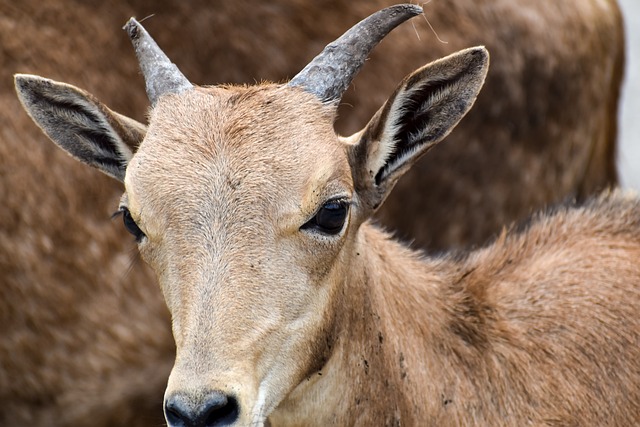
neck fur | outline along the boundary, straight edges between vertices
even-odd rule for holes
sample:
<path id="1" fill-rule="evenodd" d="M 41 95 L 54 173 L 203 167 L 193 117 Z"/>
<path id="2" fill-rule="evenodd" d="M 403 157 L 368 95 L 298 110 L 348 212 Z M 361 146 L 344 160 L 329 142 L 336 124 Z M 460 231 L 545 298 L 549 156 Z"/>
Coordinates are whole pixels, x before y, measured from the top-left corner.
<path id="1" fill-rule="evenodd" d="M 416 411 L 416 406 L 424 406 L 426 400 L 435 400 L 434 405 L 441 405 L 441 392 L 434 386 L 429 392 L 433 398 L 425 396 L 425 382 L 430 382 L 430 371 L 442 369 L 428 363 L 429 344 L 436 332 L 446 326 L 441 288 L 450 273 L 450 263 L 443 261 L 429 261 L 428 266 L 420 255 L 395 242 L 385 233 L 366 223 L 360 229 L 360 239 L 356 244 L 357 257 L 350 270 L 351 276 L 345 280 L 337 311 L 335 345 L 327 362 L 322 370 L 298 386 L 271 418 L 274 425 L 290 425 L 290 420 L 295 420 L 295 425 L 415 425 L 422 410 Z"/>

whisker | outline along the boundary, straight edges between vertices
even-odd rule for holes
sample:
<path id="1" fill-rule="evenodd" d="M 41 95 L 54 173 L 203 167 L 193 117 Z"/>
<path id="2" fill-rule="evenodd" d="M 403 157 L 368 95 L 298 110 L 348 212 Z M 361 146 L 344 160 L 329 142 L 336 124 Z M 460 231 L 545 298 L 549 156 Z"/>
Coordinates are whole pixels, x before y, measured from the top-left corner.
<path id="1" fill-rule="evenodd" d="M 441 39 L 430 22 L 426 16 L 426 13 L 423 12 L 422 15 L 425 20 L 433 33 L 436 37 L 438 41 L 444 44 L 448 44 L 448 41 L 445 41 Z M 431 0 L 425 1 L 427 2 L 422 3 L 421 7 L 423 7 L 427 4 L 431 2 Z"/>
<path id="2" fill-rule="evenodd" d="M 144 22 L 146 20 L 155 16 L 155 14 L 151 14 L 137 21 L 140 23 Z"/>

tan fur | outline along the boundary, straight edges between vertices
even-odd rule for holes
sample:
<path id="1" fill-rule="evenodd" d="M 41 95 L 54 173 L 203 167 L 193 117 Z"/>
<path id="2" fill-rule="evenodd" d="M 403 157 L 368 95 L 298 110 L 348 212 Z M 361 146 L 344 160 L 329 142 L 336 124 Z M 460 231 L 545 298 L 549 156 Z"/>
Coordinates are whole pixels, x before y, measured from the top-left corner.
<path id="1" fill-rule="evenodd" d="M 173 318 L 178 354 L 166 395 L 179 391 L 197 399 L 205 390 L 220 389 L 237 396 L 242 409 L 239 425 L 260 421 L 261 415 L 270 415 L 271 425 L 629 425 L 639 423 L 640 383 L 640 327 L 636 314 L 640 308 L 640 203 L 636 197 L 614 192 L 577 208 L 562 208 L 534 219 L 523 232 L 504 235 L 487 248 L 459 256 L 428 259 L 399 245 L 368 222 L 360 224 L 370 212 L 365 203 L 354 202 L 346 234 L 334 240 L 309 237 L 297 229 L 318 203 L 306 195 L 345 193 L 357 200 L 343 148 L 332 136 L 330 117 L 306 97 L 269 87 L 203 91 L 165 98 L 152 113 L 149 133 L 129 166 L 126 182 L 129 209 L 148 237 L 139 248 L 158 275 Z M 262 389 L 269 390 L 263 407 L 257 403 Z"/>
<path id="2" fill-rule="evenodd" d="M 137 262 L 130 269 L 131 248 L 120 225 L 105 221 L 117 205 L 120 187 L 94 171 L 79 166 L 45 140 L 20 110 L 10 83 L 13 72 L 33 72 L 64 79 L 88 87 L 117 110 L 142 120 L 147 103 L 133 58 L 127 40 L 118 30 L 130 15 L 158 14 L 146 23 L 184 73 L 195 81 L 251 82 L 265 78 L 276 80 L 292 75 L 328 41 L 356 21 L 382 5 L 377 2 L 292 2 L 259 2 L 207 4 L 170 2 L 139 4 L 30 1 L 0 5 L 0 31 L 3 35 L 0 95 L 4 108 L 0 120 L 0 192 L 4 203 L 0 213 L 0 273 L 2 284 L 0 311 L 3 329 L 0 347 L 0 425 L 157 425 L 161 395 L 173 358 L 173 344 L 166 323 L 166 312 L 151 274 Z M 414 21 L 422 40 L 418 40 L 411 25 L 401 28 L 380 46 L 344 101 L 359 108 L 341 110 L 338 126 L 344 130 L 356 130 L 382 102 L 403 74 L 437 56 L 476 43 L 486 43 L 494 54 L 492 74 L 477 107 L 447 141 L 423 161 L 422 177 L 402 179 L 395 193 L 414 187 L 417 180 L 425 198 L 399 196 L 386 202 L 389 227 L 410 223 L 412 211 L 426 216 L 401 233 L 436 248 L 482 241 L 502 224 L 526 215 L 533 207 L 574 194 L 582 195 L 615 180 L 614 160 L 615 120 L 622 62 L 622 38 L 617 8 L 613 2 L 566 2 L 561 5 L 505 3 L 439 2 L 428 4 L 426 14 L 449 45 L 438 44 L 424 22 Z M 532 109 L 528 101 L 550 99 L 541 88 L 548 88 L 555 100 Z M 401 206 L 402 216 L 391 207 Z"/>
<path id="3" fill-rule="evenodd" d="M 640 206 L 636 197 L 615 193 L 577 209 L 562 209 L 533 223 L 526 233 L 499 238 L 492 246 L 462 258 L 425 259 L 407 251 L 375 228 L 364 225 L 343 291 L 344 303 L 336 310 L 339 327 L 334 353 L 320 372 L 291 393 L 283 408 L 273 415 L 272 425 L 423 425 L 444 426 L 475 425 L 490 426 L 539 425 L 575 426 L 594 425 L 628 426 L 640 423 L 639 327 L 636 314 L 640 306 L 638 255 Z"/>
<path id="4" fill-rule="evenodd" d="M 493 244 L 474 252 L 430 259 L 397 243 L 367 220 L 381 195 L 368 190 L 370 175 L 357 170 L 372 164 L 382 150 L 357 148 L 392 143 L 374 130 L 397 117 L 394 108 L 382 110 L 359 135 L 346 143 L 334 135 L 332 110 L 301 90 L 273 84 L 254 87 L 201 88 L 161 98 L 152 112 L 147 135 L 127 167 L 123 203 L 145 235 L 138 248 L 156 272 L 172 317 L 177 354 L 165 397 L 179 394 L 196 407 L 203 404 L 212 389 L 236 397 L 240 409 L 238 425 L 327 425 L 634 425 L 640 421 L 639 323 L 635 314 L 640 308 L 640 198 L 622 193 L 606 194 L 579 207 L 561 207 L 533 218 L 523 230 L 501 235 Z M 456 105 L 476 89 L 484 75 L 475 71 L 476 49 L 419 70 L 401 84 L 398 95 L 417 78 L 437 80 L 451 74 L 455 83 L 436 92 Z M 306 231 L 300 227 L 326 201 L 339 196 L 352 201 L 345 229 L 333 237 Z M 442 120 L 437 111 L 449 111 L 445 105 L 431 104 L 430 120 Z M 460 80 L 459 73 L 469 73 L 468 80 Z"/>

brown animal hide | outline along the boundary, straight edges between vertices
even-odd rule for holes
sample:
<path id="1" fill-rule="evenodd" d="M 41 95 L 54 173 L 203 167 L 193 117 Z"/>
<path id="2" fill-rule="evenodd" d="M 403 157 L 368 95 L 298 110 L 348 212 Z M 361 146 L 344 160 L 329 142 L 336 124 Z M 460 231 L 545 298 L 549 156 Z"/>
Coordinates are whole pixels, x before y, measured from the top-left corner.
<path id="1" fill-rule="evenodd" d="M 161 424 L 162 393 L 174 357 L 168 315 L 152 275 L 136 258 L 135 250 L 121 224 L 109 221 L 122 189 L 118 183 L 76 162 L 48 141 L 20 108 L 10 76 L 16 72 L 34 73 L 84 87 L 117 111 L 144 121 L 148 103 L 128 37 L 120 29 L 129 17 L 156 14 L 144 23 L 163 49 L 193 83 L 207 84 L 289 79 L 330 41 L 359 19 L 392 2 L 379 0 L 366 2 L 283 0 L 274 1 L 192 2 L 138 0 L 126 2 L 24 0 L 0 2 L 0 200 L 0 426 L 137 426 Z M 401 77 L 424 63 L 465 47 L 484 43 L 493 56 L 488 81 L 475 106 L 458 128 L 403 178 L 379 214 L 382 222 L 403 237 L 432 250 L 482 243 L 503 225 L 522 218 L 542 205 L 588 194 L 617 181 L 614 164 L 617 102 L 623 63 L 622 20 L 614 1 L 437 0 L 425 5 L 426 15 L 446 44 L 440 43 L 422 18 L 398 28 L 377 48 L 343 100 L 337 127 L 345 133 L 358 129 L 386 99 Z"/>

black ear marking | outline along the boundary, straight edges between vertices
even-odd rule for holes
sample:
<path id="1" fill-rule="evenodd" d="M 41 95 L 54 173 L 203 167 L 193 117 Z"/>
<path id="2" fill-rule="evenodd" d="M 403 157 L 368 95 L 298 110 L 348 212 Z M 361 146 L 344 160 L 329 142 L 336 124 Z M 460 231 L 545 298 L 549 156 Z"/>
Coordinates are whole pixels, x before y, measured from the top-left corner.
<path id="1" fill-rule="evenodd" d="M 87 104 L 86 100 L 71 97 L 64 93 L 55 93 L 48 91 L 42 91 L 32 101 L 37 110 L 33 117 L 40 120 L 46 133 L 59 145 L 75 157 L 88 164 L 102 170 L 119 179 L 124 179 L 124 171 L 127 161 L 127 153 L 122 153 L 118 148 L 122 143 L 113 131 L 106 120 L 97 113 L 94 105 Z"/>
<path id="2" fill-rule="evenodd" d="M 367 206 L 373 211 L 382 203 L 397 181 L 421 156 L 446 137 L 472 106 L 483 84 L 488 69 L 489 55 L 483 46 L 463 50 L 431 63 L 413 72 L 402 81 L 384 105 L 372 118 L 364 129 L 351 137 L 357 142 L 350 149 L 350 158 L 356 189 Z"/>
<path id="3" fill-rule="evenodd" d="M 407 105 L 405 112 L 399 119 L 399 125 L 403 130 L 396 136 L 399 141 L 398 147 L 402 150 L 406 150 L 410 147 L 423 141 L 437 140 L 443 137 L 447 130 L 442 126 L 429 126 L 433 122 L 433 112 L 429 109 L 433 103 L 433 98 L 437 98 L 439 94 L 446 91 L 448 87 L 453 86 L 462 77 L 458 75 L 455 80 L 430 82 L 420 86 L 408 96 Z M 458 110 L 462 111 L 463 107 Z"/>
<path id="4" fill-rule="evenodd" d="M 16 75 L 15 82 L 19 98 L 30 116 L 51 140 L 75 158 L 123 182 L 127 165 L 139 143 L 143 138 L 146 131 L 144 125 L 110 110 L 91 95 L 75 87 L 36 76 L 24 75 Z"/>
<path id="5" fill-rule="evenodd" d="M 432 108 L 434 104 L 438 102 L 440 97 L 460 80 L 463 74 L 459 74 L 454 79 L 445 81 L 433 81 L 420 84 L 414 84 L 412 88 L 407 85 L 407 94 L 404 100 L 404 104 L 399 113 L 393 128 L 397 132 L 393 134 L 394 146 L 390 153 L 386 165 L 376 173 L 375 181 L 378 186 L 382 179 L 406 157 L 419 150 L 422 144 L 427 144 L 431 141 L 437 141 L 443 138 L 449 130 L 446 123 L 437 120 L 437 113 Z M 459 105 L 456 109 L 454 104 L 448 109 L 457 110 L 459 115 L 465 109 L 465 105 Z M 426 152 L 431 147 L 426 147 Z"/>
<path id="6" fill-rule="evenodd" d="M 117 141 L 110 137 L 106 129 L 98 127 L 96 128 L 88 128 L 75 130 L 79 142 L 86 141 L 92 141 L 93 145 L 85 143 L 80 146 L 88 148 L 82 160 L 100 169 L 105 169 L 119 172 L 126 168 L 127 162 L 115 148 Z M 80 148 L 77 148 L 79 154 Z"/>
<path id="7" fill-rule="evenodd" d="M 115 139 L 105 120 L 97 115 L 94 110 L 88 108 L 88 106 L 81 102 L 75 102 L 71 99 L 66 99 L 55 96 L 47 96 L 47 93 L 43 93 L 43 98 L 37 101 L 43 110 L 58 110 L 49 116 L 50 125 L 67 126 L 67 132 L 77 136 L 78 142 L 83 143 L 82 146 L 88 149 L 87 153 L 94 153 L 99 156 L 102 152 L 105 158 L 114 157 L 119 157 L 121 154 L 116 148 L 119 141 Z M 114 163 L 109 160 L 109 164 Z M 89 140 L 91 144 L 87 144 Z"/>
<path id="8" fill-rule="evenodd" d="M 451 131 L 452 125 L 448 117 L 460 117 L 465 114 L 473 100 L 466 97 L 452 96 L 453 94 L 464 90 L 464 81 L 478 66 L 477 61 L 472 61 L 458 69 L 450 76 L 429 77 L 424 71 L 416 73 L 408 77 L 405 83 L 401 86 L 396 94 L 392 109 L 396 108 L 396 113 L 389 116 L 393 121 L 390 127 L 394 132 L 391 136 L 393 144 L 388 154 L 386 163 L 377 173 L 375 177 L 375 184 L 380 185 L 381 181 L 407 159 L 419 151 L 424 154 Z"/>

